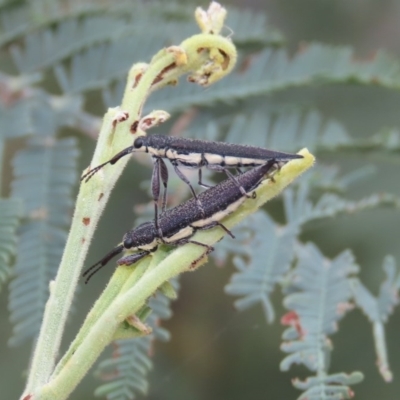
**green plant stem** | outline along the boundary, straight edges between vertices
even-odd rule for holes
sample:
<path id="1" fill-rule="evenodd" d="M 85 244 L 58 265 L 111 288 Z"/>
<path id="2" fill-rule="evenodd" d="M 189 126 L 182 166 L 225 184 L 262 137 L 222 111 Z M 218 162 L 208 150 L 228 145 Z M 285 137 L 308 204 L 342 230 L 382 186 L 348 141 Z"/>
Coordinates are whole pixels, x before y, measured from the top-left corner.
<path id="1" fill-rule="evenodd" d="M 21 398 L 40 391 L 40 388 L 48 382 L 53 372 L 68 314 L 88 249 L 101 214 L 110 195 L 111 191 L 129 158 L 121 159 L 114 167 L 100 172 L 93 177 L 89 183 L 81 185 L 76 204 L 74 216 L 64 252 L 55 281 L 50 283 L 50 295 L 46 305 L 42 324 L 34 352 L 26 388 Z M 187 51 L 187 62 L 182 65 L 176 62 L 176 53 L 164 49 L 155 56 L 153 60 L 141 74 L 139 81 L 137 64 L 131 68 L 121 106 L 109 109 L 105 115 L 98 141 L 91 165 L 97 165 L 108 159 L 117 152 L 129 145 L 132 139 L 130 128 L 134 122 L 139 121 L 145 100 L 156 87 L 161 87 L 170 81 L 172 75 L 176 77 L 201 67 L 207 60 L 205 51 L 197 51 L 213 45 L 219 46 L 233 53 L 228 58 L 231 63 L 222 70 L 218 70 L 218 80 L 231 70 L 236 60 L 236 50 L 229 40 L 217 35 L 200 34 L 185 40 L 183 52 Z M 124 120 L 119 117 L 126 112 L 128 117 Z"/>
<path id="2" fill-rule="evenodd" d="M 51 378 L 54 378 L 64 366 L 83 340 L 96 320 L 98 320 L 108 307 L 115 299 L 129 279 L 131 275 L 135 276 L 137 280 L 141 274 L 145 271 L 149 263 L 149 259 L 142 259 L 135 267 L 135 269 L 123 267 L 117 268 L 111 279 L 101 295 L 97 300 L 87 316 L 78 334 L 63 357 L 57 365 Z"/>
<path id="3" fill-rule="evenodd" d="M 104 349 L 112 340 L 119 326 L 128 316 L 136 313 L 145 303 L 148 298 L 165 282 L 177 275 L 188 270 L 193 261 L 204 254 L 204 248 L 193 244 L 187 244 L 173 251 L 155 267 L 145 271 L 139 280 L 128 290 L 119 295 L 95 323 L 90 331 L 62 369 L 55 378 L 41 389 L 39 399 L 54 400 L 66 400 L 68 396 L 85 375 Z M 274 178 L 275 182 L 267 179 L 257 190 L 257 199 L 247 199 L 241 207 L 230 216 L 223 221 L 225 226 L 231 228 L 257 209 L 267 201 L 277 195 L 294 179 L 314 164 L 314 157 L 305 150 L 301 153 L 305 158 L 292 161 L 285 165 Z M 196 234 L 195 240 L 212 245 L 219 241 L 227 233 L 220 228 L 215 228 L 208 231 L 203 231 Z"/>
<path id="4" fill-rule="evenodd" d="M 36 387 L 42 386 L 48 379 L 54 367 L 65 323 L 76 286 L 80 276 L 80 271 L 87 253 L 90 241 L 86 238 L 91 238 L 94 232 L 97 220 L 102 210 L 102 206 L 105 202 L 98 202 L 98 207 L 93 206 L 90 185 L 82 185 L 78 197 L 77 202 L 80 206 L 76 208 L 66 246 L 55 281 L 50 282 L 50 295 L 45 308 L 44 317 L 35 350 L 27 385 L 27 393 L 31 392 Z M 105 116 L 103 125 L 104 131 L 112 124 L 113 113 L 109 111 Z M 90 221 L 86 225 L 84 221 Z"/>

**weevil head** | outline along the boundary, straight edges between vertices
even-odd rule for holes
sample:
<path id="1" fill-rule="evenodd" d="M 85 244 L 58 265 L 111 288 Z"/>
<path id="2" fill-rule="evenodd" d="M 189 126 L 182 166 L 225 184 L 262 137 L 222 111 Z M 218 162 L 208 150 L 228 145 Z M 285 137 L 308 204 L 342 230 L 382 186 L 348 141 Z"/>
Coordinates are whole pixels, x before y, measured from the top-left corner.
<path id="1" fill-rule="evenodd" d="M 155 227 L 154 222 L 145 222 L 134 229 L 129 231 L 124 235 L 123 240 L 123 245 L 125 249 L 138 250 L 138 249 L 152 251 L 157 247 L 159 239 Z"/>
<path id="2" fill-rule="evenodd" d="M 146 137 L 144 136 L 140 136 L 136 138 L 133 144 L 134 148 L 138 150 L 136 151 L 146 151 Z"/>
<path id="3" fill-rule="evenodd" d="M 133 144 L 135 151 L 148 153 L 154 157 L 165 157 L 166 151 L 170 148 L 172 138 L 165 135 L 161 135 L 153 134 L 146 136 L 140 136 L 136 138 Z"/>

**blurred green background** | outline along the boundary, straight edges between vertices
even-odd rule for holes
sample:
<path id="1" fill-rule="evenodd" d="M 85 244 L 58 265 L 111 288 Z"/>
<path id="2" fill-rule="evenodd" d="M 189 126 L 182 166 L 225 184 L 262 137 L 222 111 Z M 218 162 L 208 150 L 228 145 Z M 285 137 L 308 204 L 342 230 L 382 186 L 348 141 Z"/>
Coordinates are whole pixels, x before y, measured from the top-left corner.
<path id="1" fill-rule="evenodd" d="M 179 299 L 173 303 L 173 318 L 163 323 L 173 337 L 169 343 L 154 343 L 154 367 L 151 373 L 149 399 L 233 400 L 296 399 L 300 393 L 291 386 L 291 379 L 312 375 L 303 368 L 295 368 L 286 373 L 279 372 L 279 364 L 284 355 L 279 349 L 283 328 L 277 320 L 272 326 L 266 323 L 261 306 L 240 314 L 233 308 L 233 298 L 224 294 L 223 288 L 228 282 L 234 268 L 228 263 L 222 268 L 210 263 L 196 271 L 182 276 Z M 336 1 L 314 0 L 274 0 L 258 1 L 224 1 L 229 10 L 229 4 L 252 9 L 267 16 L 270 23 L 287 38 L 289 50 L 296 51 L 302 42 L 316 41 L 328 44 L 353 46 L 359 58 L 368 60 L 379 49 L 387 50 L 396 57 L 400 57 L 400 2 L 371 0 Z M 346 248 L 352 249 L 361 268 L 360 277 L 375 294 L 383 277 L 381 266 L 384 255 L 391 254 L 400 261 L 400 214 L 393 209 L 378 209 L 332 220 L 309 227 L 301 239 L 314 241 L 327 257 L 334 257 Z M 290 97 L 305 103 L 311 103 L 327 117 L 338 119 L 353 137 L 369 137 L 383 127 L 400 127 L 400 93 L 380 88 L 352 86 L 327 86 L 313 89 L 293 89 L 271 96 L 278 102 Z M 384 383 L 377 370 L 371 326 L 359 311 L 353 312 L 341 322 L 339 332 L 333 336 L 332 371 L 362 371 L 365 375 L 364 382 L 353 387 L 357 399 L 398 399 L 400 394 L 400 346 L 398 340 L 400 329 L 400 314 L 396 309 L 387 327 L 389 359 L 394 376 L 393 383 Z M 134 190 L 146 175 L 150 178 L 150 170 L 132 160 L 119 181 L 101 221 L 89 254 L 88 265 L 98 260 L 104 252 L 120 240 L 123 233 L 131 228 L 134 220 L 133 205 L 145 202 L 148 198 L 145 190 Z M 400 195 L 399 155 L 387 157 L 384 153 L 351 157 L 335 153 L 325 158 L 324 162 L 338 164 L 345 173 L 368 163 L 376 167 L 376 173 L 370 178 L 356 185 L 347 193 L 347 197 L 357 199 L 370 193 L 385 191 Z M 1 314 L 0 337 L 0 377 L 1 399 L 16 399 L 22 392 L 31 344 L 11 349 L 6 345 L 11 332 L 7 308 L 7 289 L 0 293 Z M 90 307 L 111 275 L 110 269 L 105 269 L 87 286 L 82 285 L 65 337 L 63 349 L 67 346 Z M 63 135 L 76 135 L 81 143 L 80 170 L 88 165 L 95 143 L 88 137 L 66 130 Z M 90 374 L 73 394 L 72 399 L 91 399 L 98 381 Z M 8 162 L 21 143 L 8 143 L 4 171 L 6 179 L 2 195 L 9 194 L 9 182 L 12 172 Z M 102 103 L 94 96 L 90 96 L 90 108 L 100 113 Z M 280 294 L 273 297 L 278 316 L 283 314 Z M 278 199 L 270 207 L 280 208 Z M 207 2 L 202 1 L 192 4 L 206 6 Z"/>

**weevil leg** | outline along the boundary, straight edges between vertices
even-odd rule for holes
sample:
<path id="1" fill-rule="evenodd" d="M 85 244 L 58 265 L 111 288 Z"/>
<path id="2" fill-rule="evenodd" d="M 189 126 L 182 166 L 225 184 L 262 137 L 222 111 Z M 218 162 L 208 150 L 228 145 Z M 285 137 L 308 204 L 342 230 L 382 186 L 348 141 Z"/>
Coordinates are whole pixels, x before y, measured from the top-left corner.
<path id="1" fill-rule="evenodd" d="M 213 186 L 212 185 L 204 184 L 202 181 L 202 168 L 199 168 L 198 171 L 198 184 L 203 187 L 205 188 L 209 188 Z"/>
<path id="2" fill-rule="evenodd" d="M 157 157 L 154 157 L 154 164 L 151 182 L 153 199 L 154 205 L 154 209 L 155 217 L 154 215 L 155 227 L 157 231 L 158 229 L 158 204 L 160 192 L 160 161 L 161 159 Z"/>
<path id="3" fill-rule="evenodd" d="M 180 179 L 186 183 L 189 187 L 191 191 L 194 198 L 195 198 L 199 208 L 200 209 L 203 216 L 205 215 L 205 213 L 203 207 L 196 194 L 190 182 L 187 178 L 178 167 L 176 164 L 177 163 L 172 162 L 172 164 L 176 173 Z"/>
<path id="4" fill-rule="evenodd" d="M 205 254 L 208 254 L 213 251 L 214 251 L 214 247 L 201 242 L 196 241 L 189 239 L 188 238 L 187 243 L 197 244 L 196 245 L 203 247 L 207 249 L 207 253 Z"/>
<path id="5" fill-rule="evenodd" d="M 85 281 L 85 284 L 87 284 L 91 277 L 96 273 L 104 266 L 116 255 L 122 252 L 124 248 L 122 244 L 120 244 L 113 249 L 107 254 L 99 261 L 95 264 L 88 268 L 82 275 L 82 277 L 88 276 L 87 277 Z"/>
<path id="6" fill-rule="evenodd" d="M 255 198 L 255 192 L 252 194 L 250 196 L 240 184 L 236 178 L 227 168 L 223 166 L 213 165 L 210 169 L 221 172 L 225 172 L 229 179 L 230 178 L 232 180 L 239 189 L 243 196 L 247 197 L 248 198 Z"/>
<path id="7" fill-rule="evenodd" d="M 95 167 L 89 171 L 85 174 L 81 176 L 81 181 L 85 180 L 85 182 L 88 182 L 92 177 L 92 176 L 105 166 L 105 165 L 109 164 L 114 165 L 118 160 L 126 155 L 133 153 L 135 151 L 135 147 L 133 146 L 129 146 L 121 151 L 115 155 L 109 160 Z"/>
<path id="8" fill-rule="evenodd" d="M 201 246 L 206 248 L 206 252 L 197 258 L 191 263 L 191 267 L 195 267 L 198 262 L 213 251 L 214 251 L 214 247 L 208 245 L 197 241 L 192 240 L 188 240 L 188 243 L 197 244 L 195 245 Z"/>
<path id="9" fill-rule="evenodd" d="M 214 251 L 214 247 L 194 240 L 188 239 L 183 239 L 175 243 L 175 245 L 183 245 L 189 243 L 190 243 L 206 248 L 206 252 L 204 253 L 193 261 L 191 264 L 191 266 L 195 266 L 203 257 L 208 255 L 209 254 L 213 251 Z"/>
<path id="10" fill-rule="evenodd" d="M 168 170 L 166 165 L 164 161 L 160 158 L 159 160 L 160 164 L 160 169 L 159 169 L 161 180 L 163 184 L 164 188 L 163 194 L 162 205 L 162 212 L 164 212 L 166 208 L 167 196 L 168 175 Z"/>
<path id="11" fill-rule="evenodd" d="M 210 229 L 216 226 L 218 226 L 222 228 L 225 232 L 233 238 L 235 238 L 234 234 L 224 225 L 221 223 L 217 221 L 214 221 L 209 224 L 197 229 L 205 230 Z"/>
<path id="12" fill-rule="evenodd" d="M 150 254 L 150 251 L 142 251 L 137 253 L 136 253 L 125 256 L 118 260 L 117 263 L 119 266 L 124 265 L 128 266 L 133 264 L 137 262 L 146 256 Z"/>

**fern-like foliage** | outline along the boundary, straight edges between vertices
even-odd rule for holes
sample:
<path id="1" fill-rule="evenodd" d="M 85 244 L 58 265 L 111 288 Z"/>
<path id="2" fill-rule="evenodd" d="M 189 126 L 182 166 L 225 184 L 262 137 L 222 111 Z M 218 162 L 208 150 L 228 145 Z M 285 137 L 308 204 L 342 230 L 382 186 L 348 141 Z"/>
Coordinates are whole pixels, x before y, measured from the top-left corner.
<path id="1" fill-rule="evenodd" d="M 173 114 L 196 106 L 198 117 L 190 117 L 190 128 L 177 133 L 185 136 L 253 145 L 292 152 L 306 146 L 319 156 L 317 167 L 300 182 L 284 192 L 282 200 L 284 223 L 277 224 L 263 209 L 235 230 L 236 240 L 226 237 L 211 256 L 220 265 L 231 257 L 237 270 L 226 290 L 229 294 L 239 296 L 234 305 L 241 310 L 260 304 L 268 322 L 274 321 L 275 311 L 271 299 L 272 291 L 283 287 L 286 294 L 285 303 L 290 310 L 282 321 L 292 326 L 284 334 L 284 350 L 291 354 L 281 364 L 285 370 L 298 361 L 317 374 L 303 382 L 296 380 L 294 385 L 303 391 L 302 399 L 333 399 L 350 397 L 350 386 L 360 380 L 360 374 L 329 374 L 330 343 L 328 337 L 337 330 L 336 326 L 351 301 L 363 310 L 372 324 L 379 369 L 386 381 L 391 379 L 385 339 L 385 323 L 397 300 L 399 282 L 394 261 L 388 257 L 384 263 L 386 279 L 376 297 L 358 279 L 350 276 L 357 268 L 350 252 L 344 252 L 333 260 L 327 260 L 313 244 L 302 246 L 299 235 L 315 222 L 380 207 L 400 208 L 400 199 L 392 193 L 374 193 L 352 200 L 346 198 L 346 189 L 373 173 L 372 167 L 366 166 L 344 175 L 337 165 L 323 165 L 325 154 L 340 152 L 343 156 L 377 151 L 394 156 L 388 160 L 394 162 L 400 149 L 400 136 L 397 128 L 383 130 L 370 137 L 355 140 L 340 121 L 326 118 L 318 109 L 303 109 L 293 101 L 283 105 L 275 103 L 269 94 L 294 88 L 308 88 L 324 85 L 351 84 L 397 90 L 400 86 L 399 62 L 380 52 L 369 60 L 357 61 L 353 49 L 316 44 L 305 45 L 293 57 L 285 47 L 282 35 L 269 25 L 262 14 L 229 8 L 225 31 L 240 49 L 237 72 L 206 90 L 181 81 L 179 86 L 156 92 L 145 107 L 149 109 L 164 109 Z M 10 308 L 14 329 L 11 345 L 36 336 L 48 292 L 48 283 L 59 263 L 72 206 L 70 196 L 77 179 L 76 163 L 77 147 L 75 140 L 57 138 L 60 127 L 69 126 L 94 136 L 100 119 L 84 109 L 88 91 L 96 90 L 106 105 L 115 106 L 120 103 L 126 74 L 133 62 L 148 61 L 160 48 L 177 43 L 198 31 L 193 20 L 194 5 L 160 1 L 109 2 L 65 0 L 63 5 L 45 0 L 0 2 L 0 45 L 3 51 L 10 50 L 18 75 L 0 75 L 2 89 L 0 111 L 0 157 L 2 161 L 6 140 L 30 136 L 14 160 L 15 175 L 11 200 L 0 199 L 0 283 L 14 275 L 10 288 Z M 116 342 L 113 357 L 100 365 L 96 374 L 107 381 L 95 393 L 111 399 L 130 399 L 147 390 L 147 374 L 151 366 L 149 352 L 153 339 L 166 339 L 168 335 L 155 321 L 169 317 L 169 300 L 159 294 L 148 303 L 153 312 L 146 322 L 154 328 L 151 336 Z M 187 188 L 171 172 L 169 184 L 169 207 L 178 204 L 189 195 Z M 153 218 L 153 204 L 135 207 L 139 215 L 136 223 Z M 50 95 L 48 78 L 53 72 L 62 92 L 60 96 Z M 15 233 L 20 215 L 25 218 L 16 238 Z M 211 184 L 213 176 L 205 170 L 205 180 Z M 10 269 L 10 261 L 16 253 L 15 270 Z M 143 180 L 142 187 L 149 189 L 149 181 Z M 163 125 L 163 133 L 171 126 Z"/>
<path id="2" fill-rule="evenodd" d="M 14 161 L 14 169 L 15 179 L 13 183 L 12 196 L 23 201 L 25 221 L 19 232 L 20 238 L 18 244 L 14 278 L 10 286 L 10 301 L 9 305 L 13 326 L 13 336 L 9 344 L 17 344 L 36 335 L 40 326 L 43 311 L 48 295 L 48 288 L 49 282 L 54 276 L 60 260 L 65 243 L 66 237 L 65 228 L 69 225 L 72 209 L 71 190 L 77 179 L 76 168 L 77 144 L 75 139 L 57 139 L 47 136 L 37 136 L 28 140 L 28 147 L 17 154 Z"/>
<path id="3" fill-rule="evenodd" d="M 310 184 L 304 180 L 297 189 L 289 189 L 283 193 L 283 197 L 286 217 L 289 224 L 297 224 L 302 225 L 318 219 L 330 218 L 345 214 L 351 214 L 365 210 L 381 207 L 391 207 L 396 209 L 400 209 L 400 199 L 396 196 L 388 193 L 376 194 L 371 195 L 356 201 L 350 201 L 336 194 L 329 193 L 325 193 L 314 203 L 310 200 L 311 190 Z"/>
<path id="4" fill-rule="evenodd" d="M 117 79 L 123 79 L 134 59 L 148 60 L 158 49 L 170 43 L 178 42 L 197 31 L 192 17 L 193 9 L 190 7 L 190 13 L 184 13 L 184 18 L 171 21 L 167 20 L 164 5 L 144 7 L 140 2 L 134 2 L 131 7 L 117 8 L 107 15 L 96 15 L 95 9 L 85 11 L 73 4 L 69 18 L 59 22 L 54 29 L 54 23 L 61 15 L 48 16 L 39 20 L 37 27 L 43 28 L 25 36 L 24 43 L 13 45 L 11 54 L 20 73 L 28 74 L 54 67 L 61 87 L 67 93 L 76 93 L 98 88 L 106 88 Z M 239 43 L 258 46 L 276 46 L 282 43 L 282 36 L 275 30 L 266 26 L 265 17 L 253 13 L 236 10 L 231 13 L 228 28 L 235 32 Z M 4 14 L 14 23 L 12 27 L 5 18 L 3 25 L 4 33 L 2 42 L 6 43 L 27 32 L 29 28 L 29 18 L 40 10 L 25 6 Z M 71 58 L 72 67 L 68 75 L 59 62 Z M 151 31 L 147 30 L 149 25 L 153 27 Z"/>
<path id="5" fill-rule="evenodd" d="M 18 152 L 14 160 L 14 180 L 12 184 L 12 198 L 8 201 L 14 205 L 14 223 L 10 219 L 12 214 L 5 213 L 4 230 L 10 234 L 8 240 L 4 239 L 4 245 L 8 250 L 8 255 L 4 254 L 2 266 L 3 281 L 10 272 L 7 266 L 12 250 L 11 245 L 15 240 L 14 234 L 18 205 L 24 220 L 19 230 L 16 252 L 16 264 L 12 273 L 14 278 L 10 285 L 9 306 L 15 334 L 9 343 L 16 344 L 36 336 L 40 325 L 44 306 L 48 296 L 48 282 L 54 275 L 59 263 L 66 239 L 66 229 L 69 224 L 73 206 L 71 196 L 73 187 L 77 179 L 77 143 L 75 139 L 57 139 L 55 136 L 60 126 L 83 124 L 82 102 L 75 98 L 67 98 L 61 99 L 48 96 L 42 91 L 33 90 L 27 97 L 21 99 L 8 108 L 0 107 L 0 113 L 2 124 L 0 130 L 0 141 L 26 136 L 32 136 L 26 143 L 26 148 Z M 7 212 L 11 213 L 12 207 Z"/>
<path id="6" fill-rule="evenodd" d="M 305 48 L 290 60 L 286 50 L 266 49 L 255 58 L 248 69 L 241 73 L 232 74 L 206 91 L 201 91 L 193 85 L 183 84 L 176 88 L 170 88 L 156 93 L 151 98 L 148 105 L 151 109 L 159 109 L 168 101 L 168 112 L 179 111 L 185 109 L 191 105 L 207 106 L 216 102 L 236 101 L 253 96 L 267 95 L 273 92 L 285 90 L 290 88 L 326 84 L 339 84 L 350 83 L 362 85 L 377 85 L 397 90 L 400 86 L 400 64 L 383 53 L 378 53 L 372 62 L 355 62 L 352 50 L 348 48 L 326 46 L 318 44 L 312 44 Z M 171 90 L 174 90 L 173 97 Z"/>
<path id="7" fill-rule="evenodd" d="M 32 114 L 33 106 L 32 102 L 28 100 L 23 100 L 25 101 L 20 101 L 7 108 L 3 106 L 0 106 L 0 118 L 2 122 L 0 128 L 0 139 L 3 145 L 5 139 L 16 138 L 28 135 L 33 133 L 32 120 Z"/>
<path id="8" fill-rule="evenodd" d="M 56 30 L 49 28 L 35 32 L 25 38 L 23 45 L 15 45 L 12 49 L 12 53 L 13 59 L 20 72 L 26 74 L 39 70 L 46 69 L 80 51 L 98 43 L 109 42 L 115 37 L 119 36 L 122 29 L 127 25 L 126 21 L 110 16 L 89 16 L 81 20 L 79 18 L 69 19 L 58 24 Z M 114 36 L 109 36 L 111 31 Z"/>
<path id="9" fill-rule="evenodd" d="M 281 282 L 282 278 L 289 270 L 295 254 L 294 249 L 298 230 L 294 225 L 285 227 L 278 227 L 265 212 L 259 212 L 247 220 L 248 224 L 255 227 L 253 234 L 248 240 L 251 241 L 251 246 L 243 246 L 244 252 L 234 258 L 234 263 L 239 272 L 232 276 L 230 284 L 226 286 L 225 291 L 232 295 L 241 296 L 241 299 L 234 302 L 237 309 L 242 310 L 246 309 L 257 303 L 261 303 L 266 316 L 267 321 L 271 323 L 274 319 L 275 315 L 273 307 L 269 298 L 277 283 Z M 246 258 L 249 262 L 245 262 Z"/>
<path id="10" fill-rule="evenodd" d="M 225 238 L 215 251 L 214 256 L 219 263 L 225 262 L 228 254 L 235 254 L 234 263 L 239 272 L 234 274 L 230 283 L 225 289 L 228 294 L 243 297 L 235 302 L 235 306 L 240 310 L 246 309 L 260 302 L 266 313 L 266 318 L 269 323 L 273 321 L 274 312 L 268 296 L 277 283 L 282 283 L 295 257 L 295 245 L 300 232 L 305 226 L 313 221 L 351 214 L 369 209 L 381 207 L 400 208 L 400 199 L 396 196 L 389 194 L 378 194 L 369 196 L 358 201 L 349 201 L 338 195 L 325 193 L 314 203 L 310 198 L 313 187 L 312 183 L 316 184 L 312 173 L 295 188 L 288 188 L 283 194 L 284 210 L 288 225 L 279 226 L 264 211 L 259 211 L 241 224 L 236 240 Z M 243 246 L 237 245 L 238 240 Z M 249 243 L 256 244 L 248 247 Z M 277 259 L 282 260 L 278 264 Z"/>
<path id="11" fill-rule="evenodd" d="M 149 12 L 155 8 L 143 7 L 138 2 L 135 6 L 126 8 L 126 14 L 122 16 L 116 13 L 101 15 L 90 14 L 84 17 L 80 15 L 60 22 L 55 29 L 50 26 L 26 36 L 23 45 L 15 45 L 12 49 L 12 56 L 20 72 L 26 74 L 53 66 L 63 60 L 75 55 L 81 51 L 99 44 L 111 43 L 110 47 L 121 46 L 128 52 L 127 59 L 131 56 L 138 58 L 148 59 L 153 53 L 154 48 L 141 47 L 143 54 L 139 56 L 136 52 L 149 33 L 147 27 L 152 26 L 151 35 L 159 46 L 168 43 L 178 42 L 195 32 L 195 26 L 190 13 L 184 20 L 176 21 L 167 21 L 163 15 Z M 282 37 L 276 30 L 266 27 L 265 17 L 246 11 L 232 10 L 226 25 L 235 32 L 235 39 L 239 44 L 268 45 L 278 45 L 282 43 Z M 130 64 L 117 64 L 115 71 L 109 70 L 119 78 L 129 68 Z M 104 49 L 104 57 L 114 61 L 120 63 L 119 53 L 111 52 Z M 251 25 L 251 32 L 245 30 Z M 87 57 L 91 57 L 90 52 Z"/>
<path id="12" fill-rule="evenodd" d="M 387 381 L 392 381 L 392 373 L 389 366 L 385 336 L 385 330 L 384 325 L 387 321 L 395 306 L 399 303 L 398 296 L 398 279 L 395 260 L 392 256 L 387 256 L 384 261 L 383 268 L 386 275 L 386 279 L 382 284 L 378 296 L 373 296 L 369 290 L 358 280 L 354 280 L 353 285 L 354 296 L 356 303 L 363 311 L 373 325 L 373 332 L 375 343 L 375 347 L 377 354 L 377 365 L 382 376 Z"/>
<path id="13" fill-rule="evenodd" d="M 228 294 L 241 297 L 234 304 L 241 311 L 258 304 L 262 306 L 268 322 L 272 323 L 275 312 L 269 296 L 278 283 L 288 294 L 284 303 L 291 311 L 283 319 L 283 323 L 293 326 L 284 333 L 284 339 L 291 342 L 283 345 L 283 350 L 292 353 L 281 364 L 282 370 L 288 370 L 293 363 L 302 363 L 312 371 L 316 371 L 317 375 L 305 381 L 294 380 L 295 387 L 304 391 L 300 399 L 321 399 L 352 398 L 352 393 L 349 386 L 361 381 L 361 373 L 343 374 L 328 374 L 331 347 L 327 336 L 336 331 L 338 321 L 346 311 L 352 308 L 350 304 L 354 294 L 356 303 L 364 310 L 373 324 L 378 358 L 378 367 L 385 380 L 391 380 L 391 374 L 387 358 L 387 351 L 383 324 L 397 301 L 398 280 L 393 259 L 389 258 L 385 261 L 386 280 L 382 285 L 379 297 L 375 299 L 361 283 L 358 279 L 350 276 L 358 271 L 353 257 L 349 251 L 343 253 L 331 262 L 325 259 L 314 244 L 303 246 L 299 244 L 297 236 L 306 223 L 343 214 L 350 214 L 364 210 L 389 204 L 397 208 L 400 204 L 398 197 L 391 195 L 373 195 L 359 201 L 349 201 L 333 194 L 326 193 L 314 204 L 309 198 L 314 181 L 310 173 L 297 188 L 290 188 L 284 192 L 284 208 L 288 224 L 282 227 L 273 222 L 264 212 L 260 211 L 241 225 L 240 236 L 242 247 L 229 238 L 216 250 L 216 257 L 224 259 L 229 252 L 235 254 L 234 263 L 238 271 L 232 277 L 226 288 Z M 297 264 L 294 270 L 290 269 L 295 259 Z"/>
<path id="14" fill-rule="evenodd" d="M 329 400 L 352 397 L 352 393 L 348 385 L 358 383 L 362 378 L 361 373 L 354 373 L 348 376 L 343 374 L 337 375 L 328 375 L 332 347 L 328 336 L 337 331 L 337 324 L 347 311 L 351 308 L 350 301 L 352 297 L 351 282 L 350 277 L 359 270 L 350 251 L 344 252 L 331 261 L 325 258 L 314 244 L 296 247 L 298 263 L 290 275 L 289 283 L 284 304 L 290 311 L 281 321 L 286 325 L 290 325 L 282 335 L 285 341 L 281 347 L 284 352 L 291 353 L 281 362 L 281 369 L 286 371 L 294 364 L 302 364 L 310 370 L 316 373 L 314 377 L 302 382 L 297 381 L 293 384 L 298 388 L 305 391 L 300 399 L 320 400 L 324 399 Z"/>
<path id="15" fill-rule="evenodd" d="M 158 36 L 148 35 L 135 41 L 130 37 L 124 37 L 116 43 L 102 44 L 90 47 L 87 51 L 76 54 L 72 59 L 69 75 L 60 64 L 54 69 L 59 83 L 62 89 L 66 93 L 76 93 L 106 87 L 119 78 L 126 75 L 126 73 L 132 64 L 132 59 L 141 59 L 146 60 L 160 48 L 164 46 L 164 40 Z M 115 105 L 120 102 L 120 98 L 113 104 Z"/>
<path id="16" fill-rule="evenodd" d="M 27 36 L 32 32 L 40 28 L 49 27 L 66 18 L 79 17 L 101 11 L 103 7 L 95 2 L 86 2 L 83 5 L 81 1 L 70 0 L 66 1 L 64 7 L 60 7 L 57 2 L 49 3 L 45 0 L 36 0 L 34 1 L 25 1 L 15 2 L 7 7 L 7 3 L 1 11 L 0 18 L 0 46 L 3 46 L 13 41 L 17 41 L 23 37 Z"/>
<path id="17" fill-rule="evenodd" d="M 18 226 L 21 209 L 19 201 L 12 199 L 0 199 L 0 290 L 3 284 L 7 281 L 11 273 L 10 262 L 11 257 L 15 254 L 16 242 L 17 244 L 16 229 Z"/>
<path id="18" fill-rule="evenodd" d="M 96 389 L 95 396 L 104 396 L 110 400 L 123 400 L 134 399 L 138 393 L 147 394 L 148 387 L 147 376 L 149 371 L 152 367 L 152 362 L 150 358 L 151 350 L 154 340 L 169 341 L 169 332 L 159 325 L 160 320 L 165 320 L 171 317 L 170 304 L 171 300 L 161 293 L 157 293 L 157 295 L 149 300 L 148 306 L 151 310 L 151 314 L 147 319 L 146 324 L 152 329 L 152 333 L 144 337 L 131 339 L 119 340 L 115 342 L 112 357 L 101 362 L 96 371 L 96 375 L 103 380 L 108 382 L 103 384 Z M 179 288 L 176 278 L 171 282 L 175 290 Z"/>
<path id="19" fill-rule="evenodd" d="M 341 124 L 334 120 L 326 120 L 320 113 L 315 110 L 305 113 L 298 109 L 279 112 L 272 112 L 267 114 L 263 112 L 261 107 L 257 107 L 254 112 L 246 115 L 238 115 L 232 122 L 227 133 L 226 140 L 229 142 L 245 141 L 254 145 L 261 140 L 258 145 L 263 147 L 284 149 L 287 151 L 295 151 L 305 146 L 313 151 L 322 146 L 325 148 L 333 148 L 351 142 L 351 139 Z M 243 132 L 249 132 L 249 134 L 243 135 Z"/>

